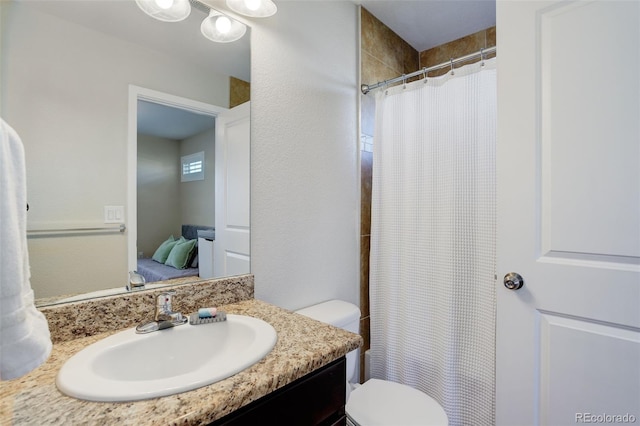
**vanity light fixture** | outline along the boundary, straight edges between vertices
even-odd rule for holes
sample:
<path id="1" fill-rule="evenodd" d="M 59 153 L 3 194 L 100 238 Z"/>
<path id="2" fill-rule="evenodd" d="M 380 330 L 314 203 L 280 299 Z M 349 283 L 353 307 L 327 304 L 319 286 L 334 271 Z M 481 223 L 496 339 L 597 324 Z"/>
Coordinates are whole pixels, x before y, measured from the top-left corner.
<path id="1" fill-rule="evenodd" d="M 191 11 L 189 0 L 135 0 L 140 9 L 150 16 L 161 21 L 168 22 L 176 22 L 181 21 L 187 18 Z"/>
<path id="2" fill-rule="evenodd" d="M 235 12 L 246 16 L 259 18 L 273 16 L 277 11 L 277 7 L 272 0 L 226 0 L 226 3 L 229 8 Z"/>
<path id="3" fill-rule="evenodd" d="M 241 38 L 246 33 L 246 26 L 243 24 L 215 10 L 211 9 L 207 18 L 205 18 L 201 25 L 201 31 L 204 36 L 210 40 L 223 43 L 232 42 Z"/>
<path id="4" fill-rule="evenodd" d="M 235 41 L 241 38 L 246 32 L 246 26 L 242 23 L 214 9 L 197 0 L 135 0 L 138 7 L 150 16 L 161 21 L 168 22 L 177 22 L 185 19 L 190 15 L 192 5 L 197 9 L 209 14 L 201 23 L 201 31 L 204 36 L 213 42 L 226 43 Z M 272 4 L 273 12 L 267 12 L 271 14 L 275 13 L 275 5 L 269 0 L 242 0 L 241 3 L 249 5 L 246 8 L 255 8 L 256 11 L 261 11 L 260 6 L 263 2 L 267 1 Z M 270 16 L 265 14 L 255 16 Z"/>

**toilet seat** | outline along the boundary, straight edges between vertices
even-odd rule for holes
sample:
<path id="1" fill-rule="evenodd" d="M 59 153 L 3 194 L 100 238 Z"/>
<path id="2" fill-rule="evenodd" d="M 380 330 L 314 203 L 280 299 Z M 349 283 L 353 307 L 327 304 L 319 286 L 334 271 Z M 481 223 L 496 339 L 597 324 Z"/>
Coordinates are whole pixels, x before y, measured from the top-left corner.
<path id="1" fill-rule="evenodd" d="M 376 379 L 371 379 L 352 391 L 346 405 L 347 415 L 353 423 L 363 426 L 393 426 L 423 425 L 444 426 L 448 425 L 448 418 L 442 407 L 432 398 L 420 391 L 409 386 L 393 382 Z"/>

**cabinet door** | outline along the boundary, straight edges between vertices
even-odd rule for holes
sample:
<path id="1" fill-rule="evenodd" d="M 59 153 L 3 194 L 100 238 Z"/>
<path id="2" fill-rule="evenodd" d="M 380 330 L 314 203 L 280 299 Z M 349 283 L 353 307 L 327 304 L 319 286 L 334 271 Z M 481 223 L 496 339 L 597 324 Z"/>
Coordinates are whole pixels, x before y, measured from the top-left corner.
<path id="1" fill-rule="evenodd" d="M 241 425 L 253 426 L 258 425 L 295 425 L 299 426 L 310 425 L 345 425 L 346 381 L 346 362 L 344 356 L 342 358 L 260 399 L 213 423 L 212 425 L 236 426 Z"/>

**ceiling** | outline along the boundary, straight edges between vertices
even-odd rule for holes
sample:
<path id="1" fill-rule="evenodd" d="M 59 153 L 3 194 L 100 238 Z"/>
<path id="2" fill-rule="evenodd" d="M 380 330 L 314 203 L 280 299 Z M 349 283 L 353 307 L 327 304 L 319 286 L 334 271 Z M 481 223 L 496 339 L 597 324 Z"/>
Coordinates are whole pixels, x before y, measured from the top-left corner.
<path id="1" fill-rule="evenodd" d="M 177 108 L 140 100 L 138 102 L 137 125 L 138 133 L 174 140 L 183 140 L 215 127 L 215 118 L 208 115 L 199 114 Z"/>

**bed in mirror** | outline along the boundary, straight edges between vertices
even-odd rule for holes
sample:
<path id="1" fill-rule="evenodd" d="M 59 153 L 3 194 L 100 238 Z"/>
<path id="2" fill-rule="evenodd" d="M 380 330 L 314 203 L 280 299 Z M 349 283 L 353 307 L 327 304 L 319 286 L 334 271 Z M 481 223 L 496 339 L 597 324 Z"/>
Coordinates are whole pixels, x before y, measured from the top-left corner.
<path id="1" fill-rule="evenodd" d="M 212 244 L 214 253 L 223 253 L 239 239 L 248 244 L 249 227 L 248 206 L 249 97 L 250 77 L 250 31 L 233 43 L 215 43 L 200 35 L 200 22 L 209 15 L 207 3 L 191 2 L 194 6 L 187 20 L 171 23 L 157 21 L 144 14 L 133 1 L 2 1 L 1 115 L 19 134 L 25 147 L 29 207 L 27 225 L 32 284 L 38 306 L 126 292 L 131 270 L 138 270 L 138 259 L 176 270 L 145 277 L 147 288 L 193 282 L 206 278 L 249 273 L 249 252 L 216 260 L 214 254 L 203 259 L 200 248 Z M 180 242 L 182 250 L 170 262 L 152 259 L 162 244 L 170 238 Z M 205 175 L 196 179 L 184 178 L 183 167 L 194 167 L 200 161 Z M 239 189 L 235 197 L 217 190 L 220 185 Z M 221 162 L 220 150 L 230 150 L 232 164 Z M 241 237 L 228 231 L 241 228 Z"/>

